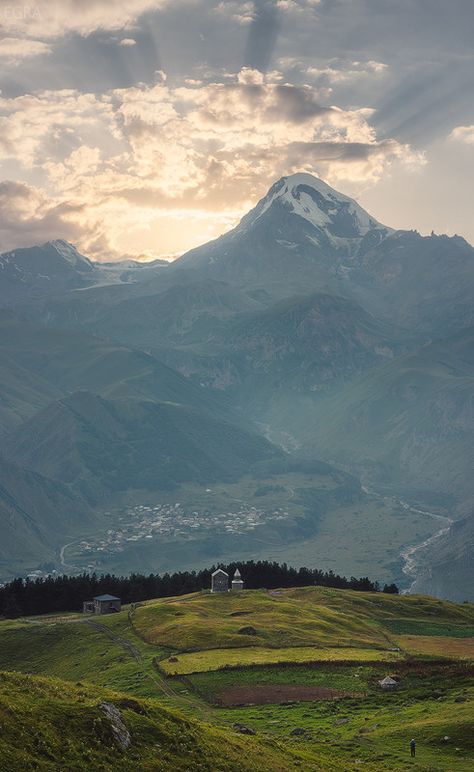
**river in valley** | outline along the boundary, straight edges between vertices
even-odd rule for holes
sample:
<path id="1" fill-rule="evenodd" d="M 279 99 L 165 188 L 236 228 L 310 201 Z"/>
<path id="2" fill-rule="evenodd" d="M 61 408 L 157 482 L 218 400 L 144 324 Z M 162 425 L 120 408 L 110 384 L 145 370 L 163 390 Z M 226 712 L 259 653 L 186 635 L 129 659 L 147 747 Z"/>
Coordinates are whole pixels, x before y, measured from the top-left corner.
<path id="1" fill-rule="evenodd" d="M 409 586 L 402 590 L 402 594 L 410 593 L 416 582 L 422 569 L 426 567 L 423 563 L 422 554 L 425 549 L 432 546 L 435 542 L 447 533 L 454 521 L 449 517 L 417 508 L 411 505 L 407 502 L 395 496 L 389 496 L 395 501 L 405 510 L 431 518 L 436 521 L 441 527 L 420 543 L 408 546 L 403 549 L 400 554 L 403 561 L 402 572 L 410 583 Z M 383 499 L 385 497 L 366 485 L 361 485 L 362 490 L 369 495 Z"/>

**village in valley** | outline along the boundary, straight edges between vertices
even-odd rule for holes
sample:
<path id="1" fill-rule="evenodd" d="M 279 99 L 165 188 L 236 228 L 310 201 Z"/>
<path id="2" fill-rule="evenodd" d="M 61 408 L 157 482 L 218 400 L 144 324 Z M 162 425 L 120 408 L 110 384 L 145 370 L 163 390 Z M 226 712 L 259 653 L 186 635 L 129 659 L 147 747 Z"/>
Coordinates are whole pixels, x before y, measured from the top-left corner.
<path id="1" fill-rule="evenodd" d="M 292 515 L 286 510 L 279 507 L 266 509 L 249 505 L 243 501 L 232 511 L 217 511 L 190 509 L 179 502 L 171 503 L 128 507 L 113 517 L 113 526 L 107 529 L 105 533 L 81 540 L 73 545 L 74 559 L 96 558 L 102 554 L 109 555 L 122 552 L 135 542 L 144 542 L 159 538 L 161 542 L 168 541 L 200 539 L 211 533 L 220 536 L 227 534 L 247 534 L 272 521 L 286 520 Z M 112 518 L 112 513 L 104 513 Z M 90 568 L 96 567 L 91 563 Z"/>

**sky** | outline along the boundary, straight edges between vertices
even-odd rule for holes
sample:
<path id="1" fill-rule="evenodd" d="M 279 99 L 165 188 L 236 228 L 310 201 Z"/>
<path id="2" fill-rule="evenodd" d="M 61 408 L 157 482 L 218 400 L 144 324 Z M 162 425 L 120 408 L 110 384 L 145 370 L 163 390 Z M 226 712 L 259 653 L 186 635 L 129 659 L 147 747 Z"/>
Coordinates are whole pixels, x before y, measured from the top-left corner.
<path id="1" fill-rule="evenodd" d="M 123 0 L 28 0 L 28 4 L 0 0 L 0 252 L 61 237 L 77 245 L 84 254 L 96 259 L 175 257 L 233 227 L 280 176 L 300 171 L 316 173 L 335 188 L 354 197 L 380 221 L 392 227 L 461 235 L 474 244 L 472 181 L 474 169 L 474 2 L 470 0 Z"/>

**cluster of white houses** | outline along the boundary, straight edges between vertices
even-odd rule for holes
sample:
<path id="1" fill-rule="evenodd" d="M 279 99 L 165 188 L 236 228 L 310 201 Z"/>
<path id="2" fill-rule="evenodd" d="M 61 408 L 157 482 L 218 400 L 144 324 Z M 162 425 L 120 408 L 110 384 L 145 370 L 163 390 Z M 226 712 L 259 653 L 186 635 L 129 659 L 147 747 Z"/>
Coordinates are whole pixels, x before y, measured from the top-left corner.
<path id="1" fill-rule="evenodd" d="M 94 597 L 91 601 L 87 601 L 83 603 L 83 613 L 100 615 L 119 612 L 121 609 L 121 599 L 115 596 L 105 594 Z M 221 568 L 219 568 L 211 574 L 211 593 L 219 593 L 228 592 L 230 588 L 233 591 L 241 591 L 245 587 L 239 569 L 236 569 L 229 588 L 229 574 Z"/>

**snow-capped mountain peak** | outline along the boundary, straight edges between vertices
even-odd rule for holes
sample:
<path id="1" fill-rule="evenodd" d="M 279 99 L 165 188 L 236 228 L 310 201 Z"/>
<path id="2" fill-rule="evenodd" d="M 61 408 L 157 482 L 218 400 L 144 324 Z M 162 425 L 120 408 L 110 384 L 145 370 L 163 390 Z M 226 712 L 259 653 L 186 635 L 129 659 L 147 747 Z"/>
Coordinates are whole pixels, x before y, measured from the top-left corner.
<path id="1" fill-rule="evenodd" d="M 309 173 L 298 173 L 279 179 L 270 189 L 268 193 L 250 213 L 240 223 L 246 228 L 260 220 L 273 206 L 282 207 L 288 212 L 300 216 L 316 228 L 325 230 L 328 235 L 336 238 L 353 239 L 363 238 L 369 231 L 382 230 L 388 234 L 391 230 L 374 219 L 353 199 L 335 190 L 322 180 Z"/>
<path id="2" fill-rule="evenodd" d="M 318 265 L 331 275 L 346 276 L 369 250 L 373 249 L 394 232 L 371 216 L 352 198 L 335 190 L 322 180 L 308 173 L 296 173 L 282 178 L 273 184 L 266 195 L 244 216 L 236 227 L 214 241 L 190 251 L 177 261 L 175 269 L 190 266 L 206 265 L 220 275 L 243 272 L 245 266 L 246 273 L 279 271 L 282 276 L 291 264 L 293 270 L 306 271 L 308 265 Z"/>

